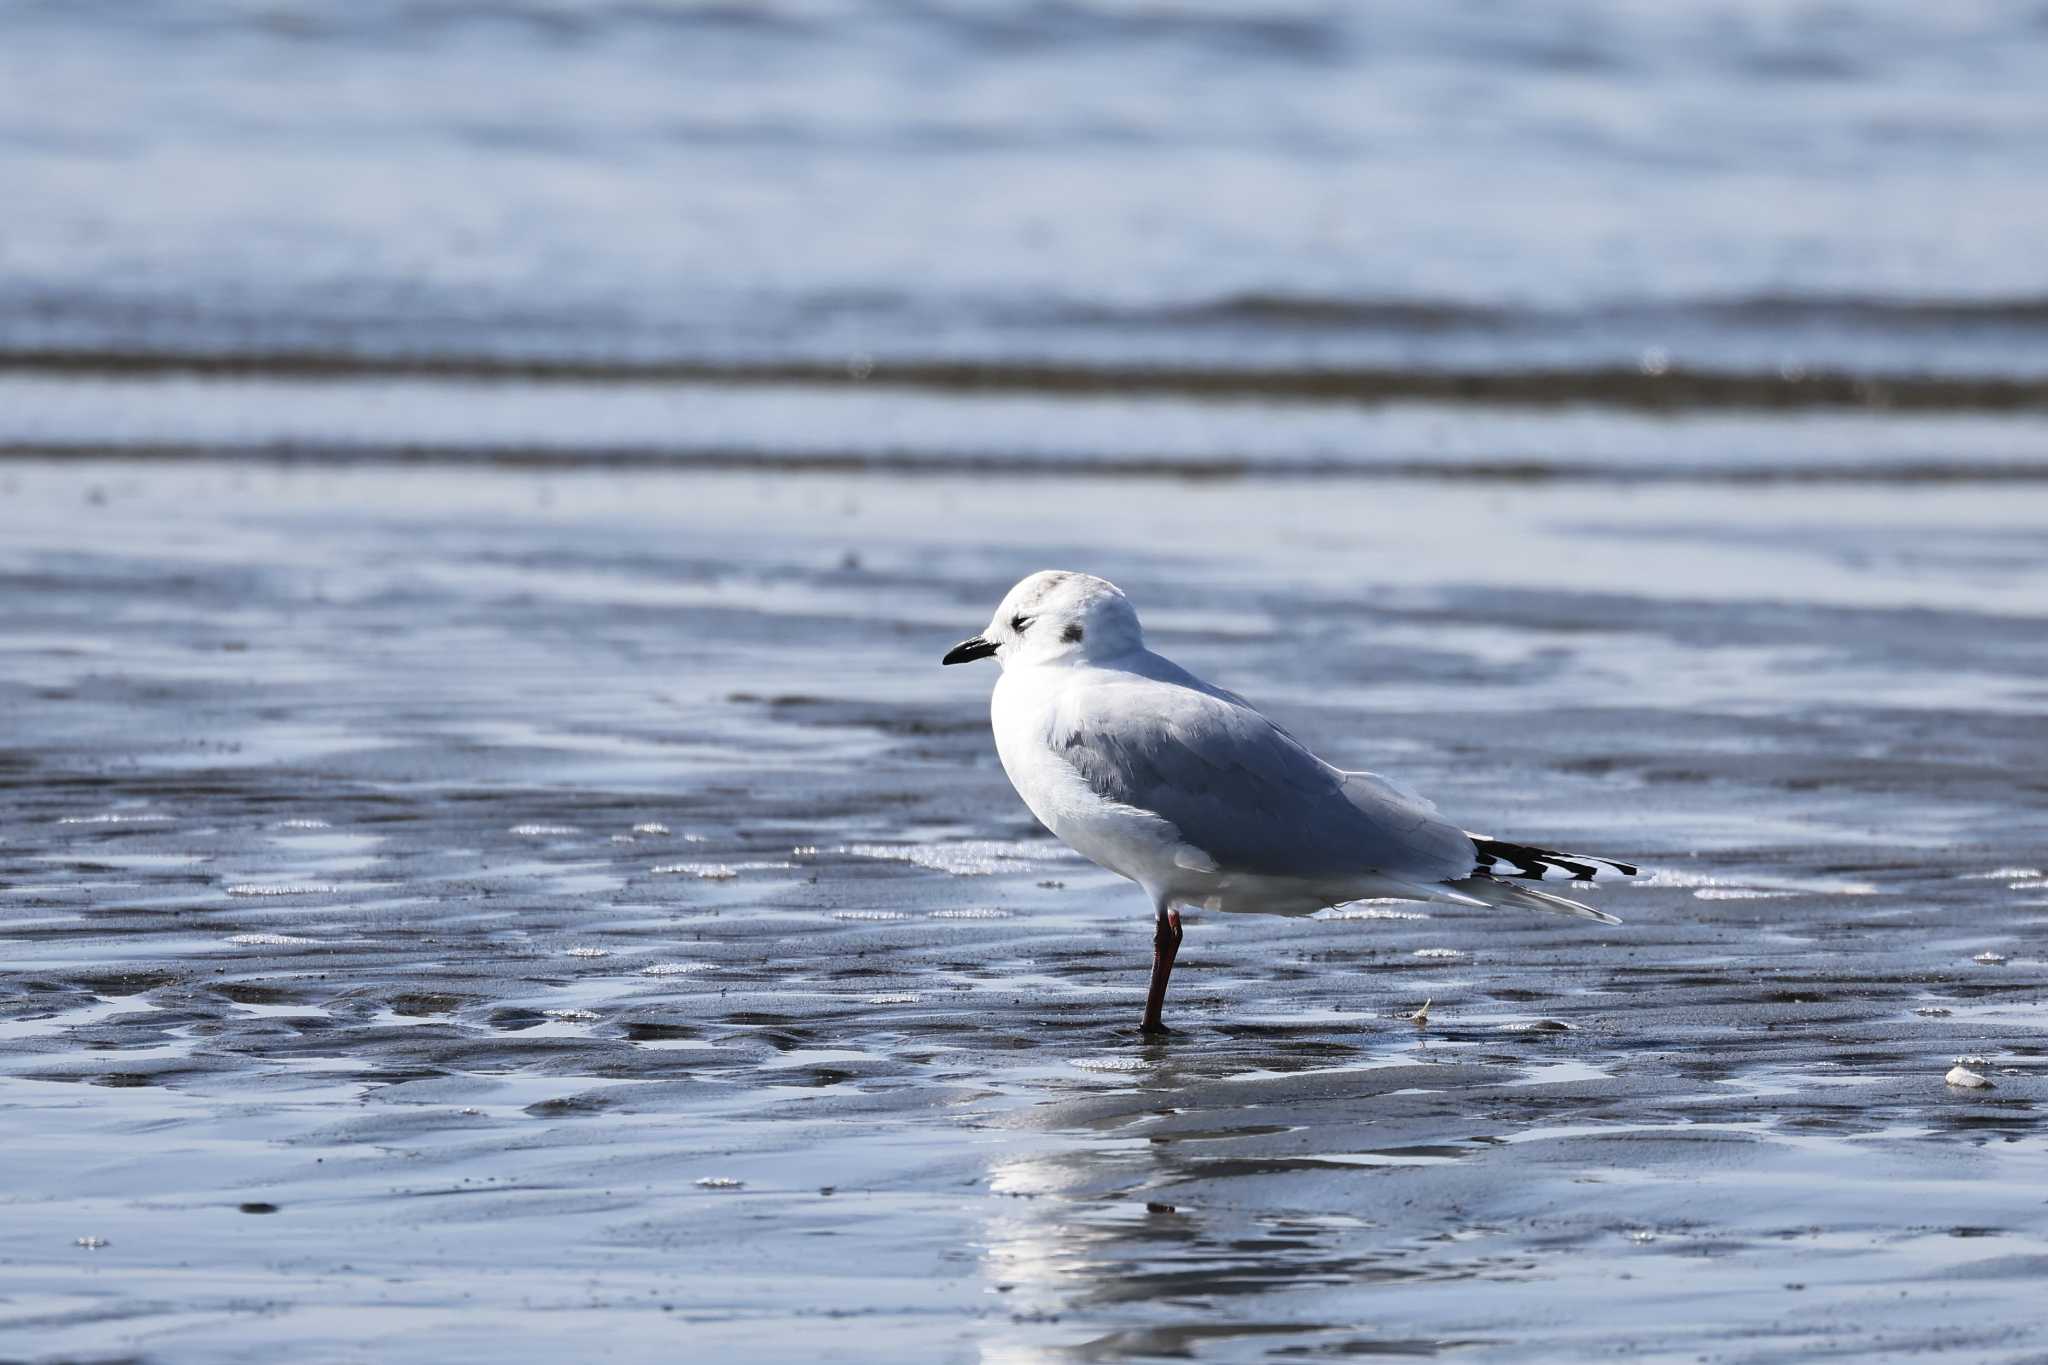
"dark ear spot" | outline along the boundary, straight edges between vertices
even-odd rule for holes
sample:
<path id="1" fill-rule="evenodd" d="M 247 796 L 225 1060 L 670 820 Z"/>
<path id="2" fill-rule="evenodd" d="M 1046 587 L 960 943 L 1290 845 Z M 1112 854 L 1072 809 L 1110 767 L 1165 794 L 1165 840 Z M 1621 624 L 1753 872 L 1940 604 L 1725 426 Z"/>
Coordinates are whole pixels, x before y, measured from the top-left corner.
<path id="1" fill-rule="evenodd" d="M 1080 642 L 1084 637 L 1084 631 L 1082 626 L 1078 624 L 1069 624 L 1062 630 L 1062 640 L 1067 643 L 1073 643 Z"/>

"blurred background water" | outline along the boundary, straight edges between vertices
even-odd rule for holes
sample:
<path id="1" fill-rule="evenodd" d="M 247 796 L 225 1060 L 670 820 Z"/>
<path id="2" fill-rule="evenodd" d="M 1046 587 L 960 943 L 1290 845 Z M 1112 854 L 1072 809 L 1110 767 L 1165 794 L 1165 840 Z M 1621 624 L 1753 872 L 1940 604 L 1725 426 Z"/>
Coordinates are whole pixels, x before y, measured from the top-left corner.
<path id="1" fill-rule="evenodd" d="M 547 0 L 217 0 L 170 5 L 19 0 L 0 19 L 0 312 L 0 447 L 505 452 L 521 443 L 476 415 L 494 405 L 476 382 L 545 380 L 587 445 L 669 458 L 1151 461 L 1326 467 L 1486 459 L 1570 465 L 1590 437 L 1542 409 L 1513 431 L 1469 435 L 1445 410 L 1565 402 L 1678 417 L 1729 404 L 1811 419 L 1749 440 L 1622 428 L 1593 459 L 1610 473 L 1717 466 L 1706 446 L 1750 467 L 2038 469 L 2048 388 L 2048 9 L 2038 4 L 1628 3 L 1130 3 L 1125 0 L 759 0 L 755 3 Z M 1944 415 L 1879 449 L 1834 417 L 1874 407 Z M 286 381 L 378 379 L 425 370 L 410 391 L 375 383 L 310 404 Z M 657 383 L 670 404 L 629 418 L 594 384 Z M 819 401 L 824 389 L 862 383 L 890 391 L 864 407 Z M 738 381 L 753 398 L 705 397 Z"/>

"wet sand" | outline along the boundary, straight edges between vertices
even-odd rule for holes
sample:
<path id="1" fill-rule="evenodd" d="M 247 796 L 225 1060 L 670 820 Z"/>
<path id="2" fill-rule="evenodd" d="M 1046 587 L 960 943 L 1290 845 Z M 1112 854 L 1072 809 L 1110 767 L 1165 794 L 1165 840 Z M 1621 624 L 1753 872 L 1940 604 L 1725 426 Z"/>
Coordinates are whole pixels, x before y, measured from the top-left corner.
<path id="1" fill-rule="evenodd" d="M 739 1360 L 1306 1360 L 1438 1354 L 1473 1360 L 2035 1359 L 2048 1350 L 2048 1132 L 2044 1132 L 2048 887 L 2048 547 L 2033 494 L 1965 483 L 1927 488 L 1214 481 L 67 462 L 0 469 L 0 1358 L 472 1360 L 509 1354 Z M 1192 919 L 1163 1043 L 1136 1034 L 1150 932 L 1142 896 L 1045 840 L 1006 786 L 986 735 L 987 674 L 935 666 L 1016 576 L 1056 560 L 1124 583 L 1162 650 L 1266 705 L 1334 761 L 1396 773 L 1473 826 L 1640 860 L 1654 875 L 1599 897 L 1626 925 L 1367 905 L 1324 920 Z M 1943 1083 L 1957 1056 L 1982 1057 L 1983 1090 Z"/>

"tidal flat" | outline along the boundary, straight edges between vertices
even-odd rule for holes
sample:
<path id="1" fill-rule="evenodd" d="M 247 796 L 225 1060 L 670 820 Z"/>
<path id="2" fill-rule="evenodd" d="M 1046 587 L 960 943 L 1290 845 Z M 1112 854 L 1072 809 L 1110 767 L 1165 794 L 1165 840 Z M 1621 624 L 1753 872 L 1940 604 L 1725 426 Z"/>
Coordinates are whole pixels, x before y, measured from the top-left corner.
<path id="1" fill-rule="evenodd" d="M 553 1357 L 743 1361 L 1592 1360 L 2040 1359 L 2048 1350 L 2048 952 L 2048 550 L 2037 484 L 1625 483 L 1532 479 L 1228 479 L 66 460 L 0 467 L 0 1359 L 437 1361 Z M 1624 926 L 1406 904 L 1358 905 L 1312 920 L 1191 916 L 1165 1042 L 1136 1033 L 1151 933 L 1145 898 L 1045 837 L 1007 787 L 986 730 L 987 674 L 936 666 L 1024 571 L 1098 571 L 1133 594 L 1156 647 L 1266 708 L 1333 761 L 1399 776 L 1474 828 L 1639 860 L 1645 877 L 1596 897 Z M 1990 1084 L 1947 1084 L 1958 1057 Z"/>

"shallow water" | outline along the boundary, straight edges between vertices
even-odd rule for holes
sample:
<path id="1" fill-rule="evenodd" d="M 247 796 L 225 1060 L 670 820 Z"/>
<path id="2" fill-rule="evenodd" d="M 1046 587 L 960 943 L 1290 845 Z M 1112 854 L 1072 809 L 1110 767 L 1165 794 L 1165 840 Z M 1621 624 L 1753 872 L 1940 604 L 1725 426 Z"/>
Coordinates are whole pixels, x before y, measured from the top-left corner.
<path id="1" fill-rule="evenodd" d="M 1443 1354 L 1473 1359 L 1792 1359 L 1924 1350 L 2016 1362 L 2048 1349 L 2036 1298 L 2048 1260 L 2043 730 L 2048 552 L 2036 507 L 1996 486 L 1217 482 L 13 461 L 0 480 L 0 1150 L 0 1355 L 26 1357 L 459 1359 L 506 1352 L 735 1359 L 1276 1360 Z M 1410 906 L 1411 918 L 1192 920 L 1163 1044 L 1136 1035 L 1150 933 L 1141 896 L 1040 836 L 993 763 L 982 672 L 935 667 L 1014 578 L 1050 559 L 1088 565 L 1136 595 L 1158 647 L 1271 708 L 1335 761 L 1398 773 L 1472 825 L 1640 859 L 1652 875 L 1598 897 L 1624 927 Z M 1988 1090 L 1943 1083 L 1957 1056 L 1981 1057 Z"/>

